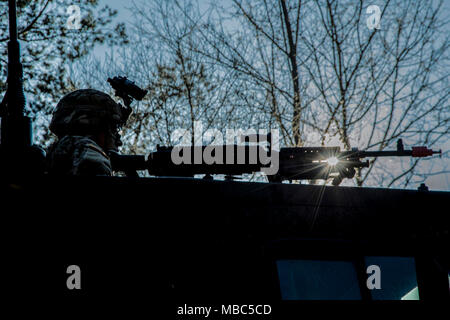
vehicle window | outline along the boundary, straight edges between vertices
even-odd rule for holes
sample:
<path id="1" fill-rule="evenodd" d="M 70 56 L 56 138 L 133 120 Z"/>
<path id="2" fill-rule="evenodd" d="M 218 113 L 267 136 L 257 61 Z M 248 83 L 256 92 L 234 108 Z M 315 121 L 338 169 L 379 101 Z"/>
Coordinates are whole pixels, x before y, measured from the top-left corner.
<path id="1" fill-rule="evenodd" d="M 348 261 L 310 260 L 276 260 L 277 267 L 280 284 L 281 295 L 283 300 L 361 300 L 361 295 L 356 270 L 353 263 Z"/>
<path id="2" fill-rule="evenodd" d="M 380 275 L 380 288 L 374 288 L 370 290 L 371 294 L 373 300 L 419 300 L 419 292 L 417 283 L 415 261 L 413 257 L 397 257 L 375 256 L 365 257 L 366 268 L 371 265 L 375 265 L 379 267 Z"/>

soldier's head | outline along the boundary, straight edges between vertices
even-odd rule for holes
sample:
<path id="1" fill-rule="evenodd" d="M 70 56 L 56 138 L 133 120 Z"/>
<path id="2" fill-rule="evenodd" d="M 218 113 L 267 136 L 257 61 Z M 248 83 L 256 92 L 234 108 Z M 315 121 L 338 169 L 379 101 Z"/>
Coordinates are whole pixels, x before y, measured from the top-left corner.
<path id="1" fill-rule="evenodd" d="M 60 138 L 67 135 L 72 135 L 91 136 L 104 150 L 116 150 L 122 144 L 120 139 L 119 130 L 121 126 L 125 124 L 131 110 L 124 107 L 113 100 L 109 95 L 97 90 L 91 89 L 81 89 L 70 93 L 63 97 L 56 106 L 50 126 L 51 131 Z"/>

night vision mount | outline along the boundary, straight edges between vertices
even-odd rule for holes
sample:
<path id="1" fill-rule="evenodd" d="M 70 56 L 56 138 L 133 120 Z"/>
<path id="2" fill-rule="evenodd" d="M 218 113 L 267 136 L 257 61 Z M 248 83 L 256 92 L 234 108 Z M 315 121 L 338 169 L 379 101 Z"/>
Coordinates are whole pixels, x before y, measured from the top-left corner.
<path id="1" fill-rule="evenodd" d="M 143 99 L 147 93 L 147 91 L 140 88 L 132 81 L 128 80 L 126 77 L 116 76 L 117 77 L 107 79 L 108 82 L 115 91 L 115 95 L 123 99 L 125 105 L 128 109 L 134 98 L 139 101 Z"/>

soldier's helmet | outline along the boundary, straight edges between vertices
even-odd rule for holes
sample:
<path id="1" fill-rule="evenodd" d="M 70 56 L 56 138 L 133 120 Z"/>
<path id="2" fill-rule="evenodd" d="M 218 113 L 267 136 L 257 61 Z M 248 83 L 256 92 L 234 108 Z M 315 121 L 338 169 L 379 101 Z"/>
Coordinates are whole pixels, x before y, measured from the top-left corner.
<path id="1" fill-rule="evenodd" d="M 126 108 L 116 102 L 107 94 L 94 89 L 81 89 L 72 92 L 63 97 L 58 103 L 54 112 L 52 120 L 50 124 L 50 130 L 59 137 L 72 134 L 74 135 L 91 134 L 105 129 L 109 127 L 119 127 L 125 124 L 131 111 L 131 108 Z"/>

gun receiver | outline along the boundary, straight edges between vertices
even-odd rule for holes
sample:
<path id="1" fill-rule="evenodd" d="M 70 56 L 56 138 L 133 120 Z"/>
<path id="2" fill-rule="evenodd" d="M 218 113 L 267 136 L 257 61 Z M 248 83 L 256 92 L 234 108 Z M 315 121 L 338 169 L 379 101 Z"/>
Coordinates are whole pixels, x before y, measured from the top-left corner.
<path id="1" fill-rule="evenodd" d="M 269 167 L 269 163 L 263 163 L 259 155 L 266 152 L 263 147 L 254 145 L 226 145 L 221 148 L 225 161 L 209 164 L 195 161 L 195 154 L 203 154 L 208 146 L 180 147 L 157 147 L 157 151 L 150 153 L 148 157 L 120 155 L 116 153 L 110 155 L 114 171 L 147 170 L 151 176 L 163 176 L 192 177 L 197 174 L 206 174 L 208 178 L 213 174 L 223 174 L 230 178 L 244 174 L 249 174 L 263 171 L 263 169 Z M 397 143 L 397 150 L 383 151 L 360 151 L 356 149 L 349 151 L 340 151 L 340 147 L 311 147 L 281 148 L 280 151 L 271 150 L 271 157 L 278 157 L 279 165 L 278 172 L 267 177 L 270 182 L 280 182 L 286 180 L 312 180 L 333 178 L 333 185 L 339 185 L 344 178 L 353 178 L 357 168 L 369 167 L 370 161 L 360 161 L 364 158 L 396 156 L 425 157 L 443 152 L 429 149 L 425 147 L 414 147 L 410 150 L 404 150 L 401 138 Z M 177 164 L 173 162 L 172 155 L 187 152 L 189 161 L 185 163 Z"/>
<path id="2" fill-rule="evenodd" d="M 258 172 L 266 166 L 257 160 L 259 153 L 262 153 L 261 147 L 252 146 L 222 145 L 224 158 L 228 159 L 228 163 L 216 163 L 208 164 L 195 162 L 195 154 L 199 154 L 203 155 L 207 146 L 183 147 L 165 147 L 157 146 L 157 151 L 149 154 L 147 158 L 142 155 L 121 155 L 117 153 L 109 153 L 112 167 L 114 171 L 122 171 L 126 173 L 132 170 L 147 170 L 150 175 L 161 176 L 192 177 L 197 174 L 204 174 L 208 175 L 217 174 L 226 174 L 229 178 L 248 173 Z M 172 160 L 172 153 L 178 154 L 189 153 L 190 163 L 185 163 L 175 164 Z"/>

